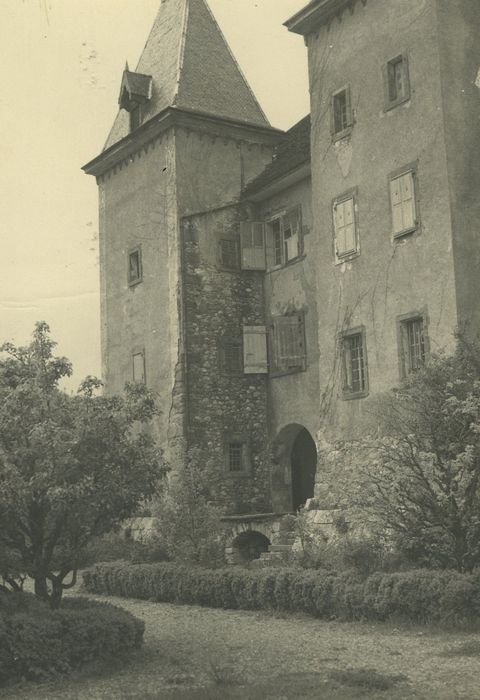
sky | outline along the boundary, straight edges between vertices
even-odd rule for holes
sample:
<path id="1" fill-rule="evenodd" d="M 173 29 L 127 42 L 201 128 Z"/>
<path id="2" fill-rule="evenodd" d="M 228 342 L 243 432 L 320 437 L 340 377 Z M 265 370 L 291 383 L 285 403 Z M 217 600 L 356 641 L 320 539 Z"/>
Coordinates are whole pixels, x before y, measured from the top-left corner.
<path id="1" fill-rule="evenodd" d="M 3 270 L 0 280 L 0 343 L 8 340 L 17 344 L 28 343 L 36 320 L 46 320 L 58 345 L 57 352 L 72 360 L 75 372 L 65 387 L 73 391 L 87 374 L 101 375 L 99 296 L 97 191 L 95 178 L 84 175 L 80 167 L 101 151 L 118 109 L 118 91 L 126 59 L 131 67 L 136 66 L 161 0 L 0 0 L 2 15 L 0 34 L 2 53 L 0 108 L 2 123 L 0 131 L 0 190 L 3 204 L 1 217 Z M 232 50 L 272 125 L 285 130 L 309 112 L 306 50 L 301 36 L 290 34 L 281 24 L 306 4 L 306 0 L 209 0 L 210 6 Z"/>

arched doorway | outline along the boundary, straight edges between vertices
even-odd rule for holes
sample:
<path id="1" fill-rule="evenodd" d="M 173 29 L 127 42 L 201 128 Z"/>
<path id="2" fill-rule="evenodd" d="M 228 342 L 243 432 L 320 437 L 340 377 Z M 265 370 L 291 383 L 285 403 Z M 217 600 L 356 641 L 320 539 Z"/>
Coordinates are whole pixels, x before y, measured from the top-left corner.
<path id="1" fill-rule="evenodd" d="M 317 452 L 315 443 L 310 433 L 302 424 L 289 424 L 280 431 L 273 444 L 273 463 L 271 479 L 273 508 L 276 513 L 296 511 L 314 496 L 314 490 L 317 461 Z"/>
<path id="2" fill-rule="evenodd" d="M 293 510 L 296 511 L 306 503 L 307 499 L 313 498 L 317 460 L 317 453 L 315 444 L 309 432 L 304 427 L 297 436 L 293 444 L 291 452 L 292 486 L 292 502 Z"/>
<path id="3" fill-rule="evenodd" d="M 248 530 L 239 534 L 232 542 L 232 547 L 236 560 L 240 563 L 246 563 L 258 559 L 263 552 L 267 552 L 270 544 L 270 540 L 260 532 L 252 530 Z"/>

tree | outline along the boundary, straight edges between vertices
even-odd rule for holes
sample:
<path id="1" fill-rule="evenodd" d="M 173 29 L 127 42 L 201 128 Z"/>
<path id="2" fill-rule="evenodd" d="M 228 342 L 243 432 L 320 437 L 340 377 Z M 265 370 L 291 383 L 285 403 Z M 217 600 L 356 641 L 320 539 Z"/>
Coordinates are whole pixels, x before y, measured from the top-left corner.
<path id="1" fill-rule="evenodd" d="M 33 579 L 36 595 L 49 601 L 52 607 L 58 607 L 64 590 L 74 585 L 83 550 L 92 537 L 108 532 L 125 518 L 132 515 L 140 502 L 152 495 L 159 479 L 165 473 L 165 465 L 150 433 L 145 427 L 156 413 L 153 395 L 142 385 L 127 385 L 124 397 L 97 395 L 102 382 L 87 376 L 74 396 L 59 389 L 59 380 L 71 374 L 71 365 L 67 359 L 52 355 L 56 344 L 51 340 L 47 323 L 37 323 L 32 343 L 26 347 L 17 347 L 8 343 L 2 346 L 3 356 L 0 360 L 0 565 L 5 565 L 4 577 L 8 583 L 20 569 Z"/>
<path id="2" fill-rule="evenodd" d="M 478 348 L 459 337 L 458 348 L 454 356 L 433 358 L 425 367 L 409 376 L 402 384 L 382 399 L 376 413 L 381 429 L 381 437 L 364 439 L 352 448 L 345 446 L 343 450 L 344 463 L 350 462 L 351 466 L 343 482 L 349 493 L 350 504 L 360 515 L 369 519 L 371 528 L 385 532 L 404 558 L 416 564 L 470 571 L 480 564 L 480 372 Z"/>
<path id="3" fill-rule="evenodd" d="M 224 563 L 224 553 L 226 529 L 221 520 L 223 513 L 222 509 L 213 503 L 212 486 L 215 482 L 210 465 L 201 461 L 198 450 L 190 450 L 185 464 L 170 479 L 168 487 L 164 491 L 154 511 L 156 518 L 156 535 L 171 559 L 203 565 L 216 566 Z"/>

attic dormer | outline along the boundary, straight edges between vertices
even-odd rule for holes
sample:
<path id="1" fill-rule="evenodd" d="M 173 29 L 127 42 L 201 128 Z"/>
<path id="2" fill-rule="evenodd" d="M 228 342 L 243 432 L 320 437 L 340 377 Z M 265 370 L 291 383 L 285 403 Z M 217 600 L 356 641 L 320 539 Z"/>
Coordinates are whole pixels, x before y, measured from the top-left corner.
<path id="1" fill-rule="evenodd" d="M 152 95 L 152 76 L 136 72 L 130 71 L 127 64 L 123 73 L 119 99 L 120 108 L 125 110 L 129 113 L 130 119 L 130 133 L 139 127 L 142 122 L 142 110 L 151 99 Z"/>

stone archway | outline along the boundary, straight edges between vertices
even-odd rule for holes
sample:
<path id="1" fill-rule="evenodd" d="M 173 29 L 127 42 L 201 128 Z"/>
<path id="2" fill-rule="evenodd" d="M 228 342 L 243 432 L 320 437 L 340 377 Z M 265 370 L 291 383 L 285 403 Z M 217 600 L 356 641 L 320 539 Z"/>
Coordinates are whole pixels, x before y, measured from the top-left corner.
<path id="1" fill-rule="evenodd" d="M 317 452 L 315 443 L 310 433 L 302 424 L 289 424 L 280 431 L 273 444 L 273 465 L 271 479 L 273 510 L 277 513 L 296 511 L 310 498 L 314 497 L 314 489 L 317 461 Z"/>
<path id="2" fill-rule="evenodd" d="M 232 553 L 237 563 L 248 563 L 259 558 L 262 553 L 268 552 L 271 543 L 269 538 L 260 532 L 255 530 L 247 530 L 237 535 L 231 545 Z"/>

